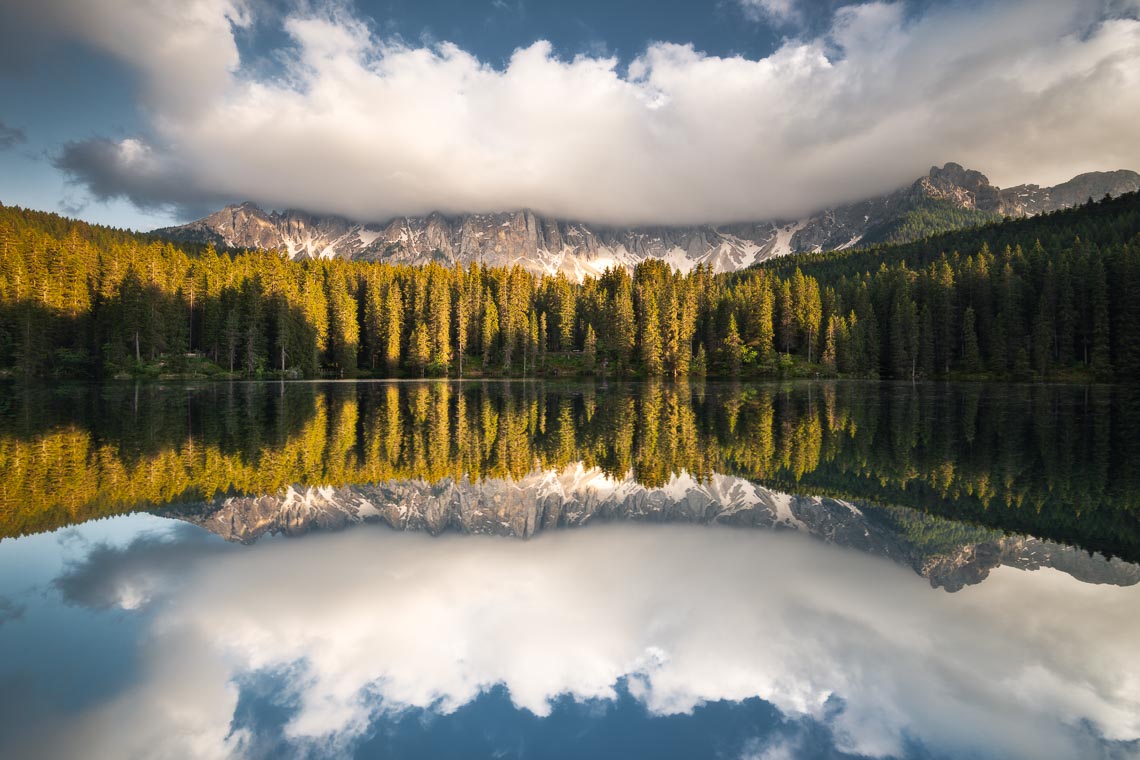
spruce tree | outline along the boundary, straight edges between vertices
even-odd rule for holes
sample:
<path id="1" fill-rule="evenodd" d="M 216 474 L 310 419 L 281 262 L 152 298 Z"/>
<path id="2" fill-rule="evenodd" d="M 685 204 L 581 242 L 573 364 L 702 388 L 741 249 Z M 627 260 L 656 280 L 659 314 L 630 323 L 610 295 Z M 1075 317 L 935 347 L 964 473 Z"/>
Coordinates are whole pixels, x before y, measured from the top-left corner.
<path id="1" fill-rule="evenodd" d="M 743 347 L 735 316 L 734 314 L 730 318 L 726 336 L 723 341 L 722 354 L 722 360 L 729 375 L 733 377 L 739 377 L 741 371 L 743 358 Z"/>
<path id="2" fill-rule="evenodd" d="M 975 312 L 971 305 L 965 309 L 963 320 L 963 347 L 962 352 L 964 369 L 967 373 L 976 374 L 981 371 L 981 360 L 977 334 Z"/>

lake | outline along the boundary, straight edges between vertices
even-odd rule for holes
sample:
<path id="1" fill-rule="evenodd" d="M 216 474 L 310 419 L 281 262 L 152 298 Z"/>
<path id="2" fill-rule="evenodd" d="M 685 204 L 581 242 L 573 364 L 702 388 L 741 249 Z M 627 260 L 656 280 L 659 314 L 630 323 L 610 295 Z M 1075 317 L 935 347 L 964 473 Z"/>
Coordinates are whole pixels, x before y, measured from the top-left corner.
<path id="1" fill-rule="evenodd" d="M 802 382 L 782 383 L 343 382 L 7 386 L 0 403 L 0 758 L 553 757 L 777 758 L 1140 757 L 1140 388 L 1104 386 Z"/>

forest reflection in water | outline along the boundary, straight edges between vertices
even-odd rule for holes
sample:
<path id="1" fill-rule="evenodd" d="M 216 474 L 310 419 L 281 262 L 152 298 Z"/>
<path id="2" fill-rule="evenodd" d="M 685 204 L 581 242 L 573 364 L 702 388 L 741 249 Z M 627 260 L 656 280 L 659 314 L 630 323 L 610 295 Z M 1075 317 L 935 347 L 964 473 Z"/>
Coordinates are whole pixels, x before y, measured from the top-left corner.
<path id="1" fill-rule="evenodd" d="M 0 419 L 0 536 L 25 535 L 115 514 L 178 505 L 217 506 L 234 495 L 271 496 L 306 487 L 343 487 L 362 484 L 518 481 L 540 471 L 562 473 L 575 467 L 607 479 L 660 490 L 681 477 L 708 484 L 715 474 L 740 478 L 775 491 L 906 508 L 907 529 L 923 544 L 953 546 L 967 525 L 1026 534 L 1136 561 L 1140 555 L 1140 395 L 1129 387 L 1041 385 L 921 385 L 836 382 L 749 385 L 636 383 L 353 382 L 71 386 L 7 395 Z M 926 520 L 913 510 L 959 522 Z"/>

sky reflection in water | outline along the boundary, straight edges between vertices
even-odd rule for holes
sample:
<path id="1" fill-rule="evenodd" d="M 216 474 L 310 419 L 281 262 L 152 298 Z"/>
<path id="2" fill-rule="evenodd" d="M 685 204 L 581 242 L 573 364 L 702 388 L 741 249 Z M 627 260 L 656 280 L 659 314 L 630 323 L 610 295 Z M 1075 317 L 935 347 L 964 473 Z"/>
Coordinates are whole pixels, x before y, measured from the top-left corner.
<path id="1" fill-rule="evenodd" d="M 787 532 L 687 526 L 613 525 L 542 534 L 529 541 L 493 537 L 402 534 L 374 526 L 235 547 L 188 525 L 137 515 L 4 544 L 0 559 L 6 608 L 22 610 L 0 624 L 0 681 L 21 699 L 0 724 L 0 755 L 18 757 L 198 757 L 413 753 L 541 756 L 596 747 L 592 754 L 627 757 L 632 746 L 650 750 L 674 731 L 676 756 L 834 756 L 838 751 L 877 756 L 1134 756 L 1140 731 L 1140 653 L 1135 636 L 1140 588 L 1085 584 L 1055 570 L 996 569 L 983 583 L 949 595 L 899 564 Z M 86 696 L 63 701 L 68 679 L 44 677 L 58 660 Z"/>

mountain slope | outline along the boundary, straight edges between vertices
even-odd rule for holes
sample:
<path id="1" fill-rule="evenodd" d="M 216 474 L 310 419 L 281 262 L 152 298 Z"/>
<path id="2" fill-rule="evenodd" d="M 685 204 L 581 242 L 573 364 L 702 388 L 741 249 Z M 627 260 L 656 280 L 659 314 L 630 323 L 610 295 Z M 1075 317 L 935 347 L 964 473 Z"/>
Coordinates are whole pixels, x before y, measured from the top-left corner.
<path id="1" fill-rule="evenodd" d="M 400 217 L 381 224 L 353 222 L 342 217 L 313 215 L 301 211 L 267 212 L 251 203 L 229 206 L 203 219 L 181 226 L 155 230 L 155 234 L 171 240 L 243 248 L 279 249 L 291 258 L 336 257 L 413 264 L 433 262 L 522 266 L 535 273 L 564 273 L 575 279 L 598 274 L 611 265 L 630 268 L 647 259 L 660 259 L 683 271 L 707 264 L 716 272 L 735 271 L 791 252 L 837 250 L 879 242 L 904 242 L 951 230 L 979 225 L 1005 216 L 1024 217 L 1068 207 L 1108 194 L 1114 196 L 1140 189 L 1140 175 L 1130 171 L 1088 173 L 1050 189 L 1026 184 L 1002 190 L 990 184 L 984 174 L 950 163 L 888 195 L 827 209 L 799 221 L 765 221 L 718 226 L 606 227 L 545 217 L 528 210 L 449 217 L 436 213 L 421 217 Z"/>

